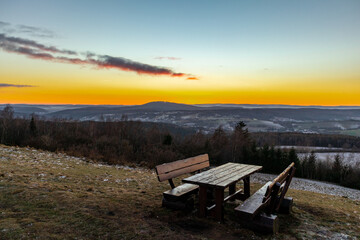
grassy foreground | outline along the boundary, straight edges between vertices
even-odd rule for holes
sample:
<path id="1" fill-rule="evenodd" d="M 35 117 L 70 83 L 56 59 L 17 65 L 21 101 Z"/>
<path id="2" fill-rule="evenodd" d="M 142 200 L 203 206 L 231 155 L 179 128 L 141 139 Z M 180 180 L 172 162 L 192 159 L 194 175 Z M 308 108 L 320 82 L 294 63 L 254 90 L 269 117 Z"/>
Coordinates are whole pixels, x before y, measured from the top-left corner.
<path id="1" fill-rule="evenodd" d="M 0 239 L 173 239 L 273 239 L 355 239 L 360 238 L 360 201 L 351 200 L 346 198 L 289 189 L 288 195 L 294 198 L 293 214 L 280 217 L 280 233 L 276 235 L 263 235 L 243 228 L 237 221 L 233 210 L 240 202 L 225 204 L 225 222 L 221 224 L 212 219 L 201 219 L 196 216 L 196 212 L 186 213 L 168 210 L 161 207 L 161 193 L 169 188 L 167 182 L 159 183 L 153 171 L 92 163 L 86 160 L 65 155 L 25 148 L 9 147 L 0 144 Z M 260 184 L 252 184 L 250 188 L 254 191 L 259 188 Z"/>

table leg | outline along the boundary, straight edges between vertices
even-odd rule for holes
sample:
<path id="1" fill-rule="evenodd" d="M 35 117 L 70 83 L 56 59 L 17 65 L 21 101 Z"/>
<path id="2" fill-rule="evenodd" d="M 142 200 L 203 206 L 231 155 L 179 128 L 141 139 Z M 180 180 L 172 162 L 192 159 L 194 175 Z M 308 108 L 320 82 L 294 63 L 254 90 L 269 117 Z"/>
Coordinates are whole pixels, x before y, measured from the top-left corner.
<path id="1" fill-rule="evenodd" d="M 207 187 L 205 186 L 201 186 L 200 184 L 199 189 L 199 217 L 205 217 L 207 209 L 206 202 L 207 204 Z"/>
<path id="2" fill-rule="evenodd" d="M 224 193 L 224 189 L 222 188 L 216 188 L 215 191 L 215 205 L 216 203 L 215 210 L 215 217 L 218 221 L 222 221 L 223 219 L 223 215 L 224 215 L 223 211 Z"/>
<path id="3" fill-rule="evenodd" d="M 231 195 L 235 193 L 236 191 L 236 183 L 229 185 L 229 195 Z M 229 200 L 229 201 L 233 202 L 235 199 L 236 198 L 233 198 Z"/>
<path id="4" fill-rule="evenodd" d="M 243 179 L 244 183 L 244 194 L 245 198 L 249 198 L 250 196 L 250 176 L 247 177 Z"/>

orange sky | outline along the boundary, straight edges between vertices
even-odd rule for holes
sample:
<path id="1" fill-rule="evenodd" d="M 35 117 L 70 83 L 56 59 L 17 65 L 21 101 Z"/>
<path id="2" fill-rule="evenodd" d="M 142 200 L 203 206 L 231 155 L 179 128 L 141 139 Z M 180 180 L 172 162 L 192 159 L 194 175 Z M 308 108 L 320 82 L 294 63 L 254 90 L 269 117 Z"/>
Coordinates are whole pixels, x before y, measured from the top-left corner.
<path id="1" fill-rule="evenodd" d="M 190 7 L 185 3 L 173 3 L 161 4 L 144 1 L 140 4 L 147 11 L 142 11 L 138 3 L 127 2 L 110 4 L 90 3 L 85 7 L 86 11 L 75 11 L 76 7 L 84 8 L 80 3 L 56 2 L 31 3 L 22 0 L 14 1 L 3 0 L 0 7 L 0 103 L 57 104 L 141 104 L 153 101 L 165 101 L 192 104 L 211 103 L 261 104 L 312 105 L 360 105 L 360 1 L 333 1 L 325 3 L 279 1 L 273 4 L 265 2 L 258 4 L 250 2 L 230 1 L 226 4 L 211 2 L 206 5 L 195 3 Z M 180 12 L 170 11 L 179 8 L 187 13 L 186 19 Z M 219 16 L 214 20 L 213 15 Z"/>
<path id="2" fill-rule="evenodd" d="M 183 78 L 175 78 L 163 76 L 149 76 L 128 72 L 121 72 L 114 70 L 101 70 L 93 68 L 75 66 L 66 64 L 56 64 L 43 61 L 36 61 L 12 54 L 5 53 L 9 61 L 5 64 L 0 64 L 0 71 L 1 79 L 5 79 L 15 85 L 30 85 L 34 87 L 0 87 L 0 103 L 72 104 L 107 104 L 120 105 L 141 104 L 152 101 L 167 101 L 191 104 L 208 103 L 286 104 L 295 105 L 360 105 L 360 99 L 359 95 L 360 83 L 355 76 L 346 73 L 342 74 L 320 74 L 315 72 L 293 77 L 291 73 L 275 72 L 263 74 L 247 72 L 240 77 L 235 74 L 227 74 L 223 76 L 216 72 L 211 76 L 201 75 L 199 80 L 187 80 Z M 21 72 L 17 67 L 20 63 L 23 67 Z M 347 79 L 342 79 L 343 75 Z"/>

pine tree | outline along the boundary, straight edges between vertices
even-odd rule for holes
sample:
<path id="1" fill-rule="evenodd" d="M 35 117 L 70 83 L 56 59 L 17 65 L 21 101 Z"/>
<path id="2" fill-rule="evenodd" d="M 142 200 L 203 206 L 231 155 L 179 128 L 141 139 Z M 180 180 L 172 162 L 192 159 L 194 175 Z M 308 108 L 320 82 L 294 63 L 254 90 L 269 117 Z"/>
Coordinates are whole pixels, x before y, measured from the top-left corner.
<path id="1" fill-rule="evenodd" d="M 35 120 L 33 115 L 32 115 L 30 123 L 30 132 L 32 136 L 35 136 L 36 134 L 36 125 Z"/>
<path id="2" fill-rule="evenodd" d="M 340 157 L 338 153 L 335 157 L 332 168 L 332 172 L 333 180 L 334 181 L 338 183 L 342 182 L 341 181 L 341 177 L 343 169 L 342 162 Z"/>
<path id="3" fill-rule="evenodd" d="M 312 151 L 308 159 L 307 167 L 308 177 L 312 179 L 316 178 L 315 177 L 316 169 L 316 161 L 317 159 L 315 153 Z"/>

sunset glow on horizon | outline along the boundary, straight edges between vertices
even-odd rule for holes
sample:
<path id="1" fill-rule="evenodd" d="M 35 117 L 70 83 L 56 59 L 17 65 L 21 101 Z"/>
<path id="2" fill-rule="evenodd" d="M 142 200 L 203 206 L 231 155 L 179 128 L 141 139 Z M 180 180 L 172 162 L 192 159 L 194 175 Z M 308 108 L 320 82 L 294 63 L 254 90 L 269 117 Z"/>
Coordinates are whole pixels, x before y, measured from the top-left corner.
<path id="1" fill-rule="evenodd" d="M 260 1 L 252 2 L 230 1 L 225 2 L 211 1 L 183 1 L 179 2 L 157 1 L 113 1 L 106 3 L 81 1 L 77 2 L 69 1 L 50 2 L 46 1 L 5 1 L 0 2 L 0 104 L 10 103 L 41 104 L 86 104 L 127 105 L 142 104 L 153 101 L 162 101 L 192 104 L 202 104 L 211 103 L 352 106 L 360 105 L 360 1 L 326 1 Z"/>

